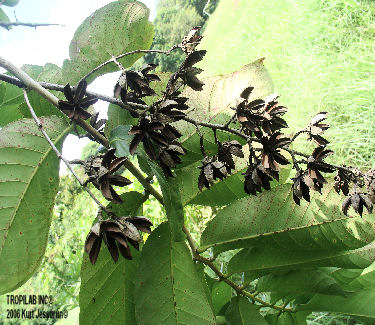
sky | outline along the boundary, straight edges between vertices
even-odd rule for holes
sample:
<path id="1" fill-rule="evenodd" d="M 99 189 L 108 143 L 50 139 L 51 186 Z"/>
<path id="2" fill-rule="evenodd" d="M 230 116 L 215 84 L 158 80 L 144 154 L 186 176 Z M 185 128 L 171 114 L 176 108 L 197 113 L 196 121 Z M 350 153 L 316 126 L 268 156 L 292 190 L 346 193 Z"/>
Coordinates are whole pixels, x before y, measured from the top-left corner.
<path id="1" fill-rule="evenodd" d="M 0 28 L 0 51 L 1 55 L 19 67 L 25 64 L 43 65 L 48 62 L 56 64 L 61 67 L 64 60 L 69 58 L 69 45 L 75 31 L 85 18 L 101 7 L 111 2 L 110 0 L 21 0 L 17 6 L 13 7 L 0 6 L 12 21 L 18 20 L 24 22 L 49 23 L 61 24 L 63 26 L 53 26 L 33 28 L 27 27 L 15 27 L 10 31 Z M 119 73 L 114 73 L 101 76 L 88 86 L 88 90 L 97 92 L 108 95 L 113 95 L 113 86 L 118 77 Z M 63 149 L 63 156 L 69 160 L 79 158 L 81 153 L 82 147 L 90 141 L 87 139 L 79 139 L 75 136 L 69 135 L 65 143 L 64 147 L 70 149 Z M 99 101 L 94 107 L 100 112 L 100 117 L 105 118 L 108 104 Z M 150 17 L 151 21 L 155 16 L 155 0 L 142 0 L 151 11 Z"/>

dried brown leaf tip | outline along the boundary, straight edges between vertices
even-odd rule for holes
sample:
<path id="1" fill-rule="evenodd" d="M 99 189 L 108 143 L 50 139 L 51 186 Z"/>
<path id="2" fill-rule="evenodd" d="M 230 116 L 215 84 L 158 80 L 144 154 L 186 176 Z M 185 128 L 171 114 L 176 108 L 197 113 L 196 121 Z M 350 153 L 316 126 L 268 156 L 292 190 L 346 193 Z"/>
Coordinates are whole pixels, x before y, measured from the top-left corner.
<path id="1" fill-rule="evenodd" d="M 310 195 L 309 191 L 310 189 L 305 180 L 306 180 L 306 173 L 305 173 L 300 170 L 296 173 L 296 175 L 293 179 L 293 198 L 296 204 L 300 205 L 300 199 L 304 199 L 308 202 L 310 202 Z"/>
<path id="2" fill-rule="evenodd" d="M 250 165 L 244 174 L 243 173 L 245 180 L 244 185 L 244 189 L 247 194 L 257 195 L 257 192 L 262 192 L 262 188 L 268 190 L 272 189 L 270 183 L 273 179 L 272 177 L 278 179 L 278 173 L 271 171 L 271 173 L 265 169 L 261 163 L 257 163 L 259 164 L 254 164 Z"/>
<path id="3" fill-rule="evenodd" d="M 115 149 L 110 149 L 105 155 L 97 157 L 93 157 L 87 160 L 85 164 L 85 171 L 89 178 L 88 182 L 92 182 L 96 188 L 100 190 L 103 195 L 106 199 L 114 202 L 115 203 L 122 203 L 122 199 L 120 197 L 113 188 L 112 186 L 122 186 L 130 185 L 132 182 L 128 179 L 120 175 L 113 174 L 125 163 L 127 158 L 123 157 L 119 158 L 115 157 Z"/>
<path id="4" fill-rule="evenodd" d="M 347 215 L 348 210 L 351 205 L 357 214 L 358 213 L 362 218 L 363 210 L 363 206 L 364 208 L 365 206 L 369 213 L 372 213 L 373 206 L 372 203 L 370 199 L 366 194 L 362 193 L 359 187 L 355 186 L 355 188 L 344 201 L 342 205 L 342 210 L 345 215 Z"/>
<path id="5" fill-rule="evenodd" d="M 218 147 L 218 160 L 224 163 L 228 173 L 230 173 L 232 169 L 235 169 L 235 163 L 233 159 L 233 155 L 234 156 L 241 158 L 245 157 L 244 156 L 242 150 L 242 146 L 238 141 L 234 140 L 231 141 L 227 141 L 222 143 L 220 142 L 217 143 Z"/>
<path id="6" fill-rule="evenodd" d="M 129 243 L 133 245 L 138 251 L 139 247 L 139 243 L 143 240 L 138 231 L 149 233 L 151 233 L 152 222 L 147 218 L 143 217 L 122 217 L 120 218 L 104 220 L 93 225 L 86 239 L 85 246 L 85 251 L 89 254 L 90 262 L 94 265 L 96 263 L 100 250 L 103 238 L 105 242 L 114 262 L 117 262 L 119 257 L 119 251 L 124 258 L 128 259 L 132 259 Z"/>
<path id="7" fill-rule="evenodd" d="M 312 118 L 307 129 L 307 130 L 309 134 L 309 139 L 314 141 L 318 146 L 326 146 L 329 142 L 321 136 L 329 127 L 329 125 L 324 123 L 322 123 L 327 117 L 327 112 L 320 112 Z"/>
<path id="8" fill-rule="evenodd" d="M 142 67 L 140 71 L 126 70 L 122 73 L 117 82 L 114 88 L 114 97 L 120 97 L 125 104 L 130 99 L 133 101 L 142 97 L 155 95 L 155 91 L 149 85 L 151 81 L 160 81 L 160 78 L 156 74 L 152 74 L 149 72 L 153 70 L 158 66 L 155 64 L 147 64 Z M 133 90 L 130 93 L 128 89 Z M 145 104 L 143 101 L 139 103 Z"/>
<path id="9" fill-rule="evenodd" d="M 71 119 L 75 120 L 79 118 L 86 120 L 91 117 L 91 114 L 86 111 L 87 108 L 97 102 L 98 98 L 94 97 L 96 96 L 89 95 L 85 97 L 87 85 L 87 82 L 83 79 L 73 91 L 68 83 L 64 88 L 64 94 L 67 100 L 65 101 L 59 100 L 58 104 L 58 108 L 63 112 Z"/>
<path id="10" fill-rule="evenodd" d="M 327 173 L 331 173 L 335 171 L 335 168 L 325 163 L 324 160 L 329 155 L 333 154 L 333 150 L 327 150 L 321 146 L 315 149 L 312 155 L 308 158 L 307 163 L 308 176 L 305 179 L 306 184 L 311 188 L 312 188 L 320 193 L 323 186 L 323 184 L 327 183 L 323 176 L 321 172 Z"/>
<path id="11" fill-rule="evenodd" d="M 139 120 L 139 124 L 136 126 L 134 126 L 130 129 L 129 134 L 135 135 L 129 146 L 129 150 L 132 155 L 134 154 L 140 142 L 142 142 L 145 151 L 151 160 L 156 160 L 158 156 L 157 153 L 158 145 L 169 146 L 168 139 L 159 131 L 164 129 L 164 125 L 160 122 L 156 121 L 157 122 L 151 121 L 150 117 L 144 117 Z"/>
<path id="12" fill-rule="evenodd" d="M 264 135 L 261 139 L 261 143 L 263 147 L 261 153 L 262 151 L 262 164 L 265 169 L 274 171 L 279 172 L 280 168 L 278 164 L 285 165 L 289 164 L 289 160 L 280 153 L 280 149 L 284 146 L 290 143 L 290 139 L 279 132 L 276 132 L 269 137 Z"/>
<path id="13" fill-rule="evenodd" d="M 201 170 L 198 180 L 198 187 L 200 191 L 202 191 L 204 187 L 209 188 L 214 182 L 214 180 L 218 179 L 222 180 L 223 179 L 228 175 L 226 167 L 223 163 L 217 160 L 215 156 L 213 157 L 205 157 L 202 161 L 202 166 L 199 167 Z"/>

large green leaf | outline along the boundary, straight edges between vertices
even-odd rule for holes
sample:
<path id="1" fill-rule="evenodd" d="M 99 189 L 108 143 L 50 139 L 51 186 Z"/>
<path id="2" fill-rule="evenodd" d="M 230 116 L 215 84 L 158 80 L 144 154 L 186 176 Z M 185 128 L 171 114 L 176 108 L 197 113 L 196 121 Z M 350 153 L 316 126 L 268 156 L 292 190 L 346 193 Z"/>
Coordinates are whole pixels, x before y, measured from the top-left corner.
<path id="1" fill-rule="evenodd" d="M 346 293 L 332 276 L 331 277 L 323 272 L 318 270 L 297 270 L 295 271 L 291 271 L 284 274 L 269 274 L 259 279 L 257 283 L 257 290 L 261 292 L 270 292 L 275 291 L 280 293 L 281 297 L 284 297 L 290 295 L 298 295 L 306 293 L 318 293 L 334 295 L 343 295 Z"/>
<path id="2" fill-rule="evenodd" d="M 250 303 L 247 298 L 239 297 L 233 297 L 230 304 L 226 311 L 225 318 L 227 322 L 227 325 L 240 325 L 238 324 L 247 325 L 251 325 L 255 324 L 260 325 L 267 325 L 266 321 L 260 314 L 256 305 Z"/>
<path id="3" fill-rule="evenodd" d="M 342 250 L 359 248 L 375 240 L 375 215 L 366 215 L 362 218 L 358 216 L 354 217 L 346 217 L 341 211 L 341 197 L 335 192 L 331 182 L 324 187 L 321 195 L 316 192 L 311 193 L 311 202 L 301 202 L 300 207 L 294 203 L 290 183 L 278 186 L 257 196 L 251 196 L 238 200 L 221 210 L 214 219 L 209 222 L 201 238 L 202 249 L 213 246 L 217 251 L 254 246 L 264 246 L 297 250 Z"/>
<path id="4" fill-rule="evenodd" d="M 309 313 L 311 312 L 294 312 L 292 313 L 286 312 L 282 313 L 279 313 L 269 314 L 265 316 L 265 318 L 268 324 L 273 325 L 303 325 L 307 324 L 306 319 Z"/>
<path id="5" fill-rule="evenodd" d="M 135 278 L 138 266 L 140 253 L 131 247 L 132 260 L 127 260 L 120 256 L 119 261 L 115 264 L 106 246 L 103 243 L 100 253 L 95 265 L 91 264 L 87 254 L 85 254 L 82 262 L 81 273 L 81 286 L 79 298 L 80 300 L 80 322 L 83 324 L 114 324 L 131 325 L 136 324 L 135 317 L 134 298 L 133 298 Z"/>
<path id="6" fill-rule="evenodd" d="M 44 256 L 55 196 L 57 192 L 59 176 L 59 162 L 56 155 L 38 129 L 33 120 L 29 119 L 25 119 L 9 124 L 0 130 L 0 294 L 10 291 L 20 286 L 31 277 L 38 267 Z M 45 129 L 57 147 L 60 147 L 70 127 L 65 121 L 54 116 L 40 119 Z"/>
<path id="7" fill-rule="evenodd" d="M 0 85 L 0 127 L 1 127 L 19 119 L 32 117 L 25 102 L 22 89 L 16 86 L 3 82 Z M 23 65 L 22 68 L 25 72 L 35 80 L 55 83 L 59 83 L 63 82 L 61 74 L 61 70 L 58 66 L 48 63 L 43 66 L 33 65 Z M 37 116 L 44 116 L 57 115 L 65 118 L 64 114 L 53 105 L 41 96 L 33 91 L 31 89 L 28 94 L 31 105 L 32 105 Z M 61 98 L 63 97 L 62 92 L 55 92 L 55 94 Z"/>
<path id="8" fill-rule="evenodd" d="M 305 269 L 319 267 L 335 267 L 353 269 L 357 268 L 362 269 L 367 267 L 372 263 L 371 258 L 375 252 L 375 248 L 371 247 L 366 247 L 350 251 L 330 251 L 326 250 L 314 251 L 293 250 L 263 246 L 243 249 L 232 258 L 228 265 L 228 273 L 253 272 L 262 272 L 265 274 L 272 272 L 276 272 L 287 271 L 293 269 Z"/>
<path id="9" fill-rule="evenodd" d="M 222 308 L 231 300 L 232 294 L 232 288 L 226 283 L 221 281 L 219 282 L 215 282 L 211 290 L 212 302 L 214 309 L 215 315 L 218 315 Z"/>
<path id="10" fill-rule="evenodd" d="M 307 304 L 295 307 L 297 311 L 321 311 L 336 312 L 356 317 L 366 324 L 375 324 L 375 290 L 360 290 L 362 291 L 350 294 L 346 297 L 334 296 L 330 296 L 319 294 L 315 295 Z"/>
<path id="11" fill-rule="evenodd" d="M 65 60 L 63 66 L 63 74 L 69 79 L 71 83 L 75 83 L 94 68 L 114 56 L 138 49 L 148 49 L 152 43 L 153 35 L 153 28 L 152 23 L 148 21 L 149 10 L 143 3 L 130 0 L 121 0 L 110 3 L 96 11 L 83 22 L 76 31 L 70 45 L 69 51 L 70 55 L 70 60 Z M 130 66 L 144 54 L 139 53 L 122 58 L 119 60 L 125 68 Z M 117 71 L 118 67 L 113 63 L 104 67 L 89 78 L 90 81 L 96 76 L 110 72 Z"/>
<path id="12" fill-rule="evenodd" d="M 340 269 L 332 273 L 332 276 L 339 280 L 341 280 L 346 286 L 349 290 L 352 289 L 357 290 L 364 289 L 375 288 L 375 261 L 369 266 L 361 270 L 344 270 Z M 345 277 L 345 279 L 342 278 Z"/>
<path id="13" fill-rule="evenodd" d="M 121 257 L 117 263 L 114 262 L 106 246 L 103 244 L 97 261 L 94 266 L 90 262 L 87 254 L 85 254 L 82 262 L 81 271 L 80 310 L 80 319 L 83 324 L 135 324 L 134 293 L 134 281 L 138 266 L 140 253 L 132 247 L 131 251 L 133 258 L 132 260 L 127 260 Z M 107 206 L 118 216 L 135 216 L 142 210 L 143 194 L 136 192 L 128 192 L 120 195 L 124 202 L 121 204 L 115 204 L 111 203 Z"/>
<path id="14" fill-rule="evenodd" d="M 151 234 L 143 248 L 135 286 L 135 293 L 136 315 L 137 323 L 146 325 L 151 324 L 185 324 L 194 325 L 215 324 L 215 318 L 208 300 L 203 286 L 193 262 L 188 248 L 184 242 L 173 242 L 169 224 L 162 224 Z"/>

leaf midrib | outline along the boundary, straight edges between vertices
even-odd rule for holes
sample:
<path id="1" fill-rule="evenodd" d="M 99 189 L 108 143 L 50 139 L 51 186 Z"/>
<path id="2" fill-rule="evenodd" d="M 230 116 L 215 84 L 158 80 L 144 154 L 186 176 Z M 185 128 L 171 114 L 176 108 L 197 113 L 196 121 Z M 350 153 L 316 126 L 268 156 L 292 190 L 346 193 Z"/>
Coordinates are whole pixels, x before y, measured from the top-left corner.
<path id="1" fill-rule="evenodd" d="M 307 228 L 311 228 L 316 227 L 335 222 L 338 222 L 346 220 L 354 220 L 354 218 L 349 216 L 350 217 L 344 217 L 331 220 L 324 221 L 313 225 L 305 225 L 281 230 L 277 230 L 270 232 L 259 234 L 247 236 L 245 236 L 241 238 L 237 238 L 205 245 L 200 247 L 200 250 L 205 250 L 209 248 L 218 246 L 223 245 L 230 244 L 247 240 L 254 239 L 262 237 L 269 236 L 282 233 L 286 233 L 290 232 L 294 230 L 299 230 Z"/>

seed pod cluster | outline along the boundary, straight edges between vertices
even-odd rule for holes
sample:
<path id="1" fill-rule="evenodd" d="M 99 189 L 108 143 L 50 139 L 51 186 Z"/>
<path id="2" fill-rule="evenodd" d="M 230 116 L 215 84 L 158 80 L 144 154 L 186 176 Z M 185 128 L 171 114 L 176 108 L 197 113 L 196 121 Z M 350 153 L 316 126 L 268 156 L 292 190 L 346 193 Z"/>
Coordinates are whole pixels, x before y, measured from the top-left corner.
<path id="1" fill-rule="evenodd" d="M 91 264 L 95 264 L 97 260 L 103 239 L 115 263 L 119 260 L 119 250 L 121 254 L 125 259 L 132 259 L 129 243 L 139 251 L 139 243 L 143 240 L 138 231 L 149 233 L 151 233 L 152 222 L 147 218 L 143 217 L 122 217 L 114 219 L 108 219 L 94 224 L 91 229 L 86 239 L 85 246 L 85 251 L 88 253 Z"/>
<path id="2" fill-rule="evenodd" d="M 103 195 L 106 199 L 114 202 L 115 203 L 122 203 L 122 199 L 120 197 L 113 188 L 113 185 L 122 187 L 133 183 L 128 179 L 120 175 L 113 174 L 124 164 L 127 159 L 126 157 L 122 157 L 118 158 L 115 155 L 115 149 L 110 149 L 105 155 L 92 157 L 87 160 L 84 164 L 85 172 L 89 178 L 87 182 L 92 182 L 95 187 L 100 190 Z"/>

